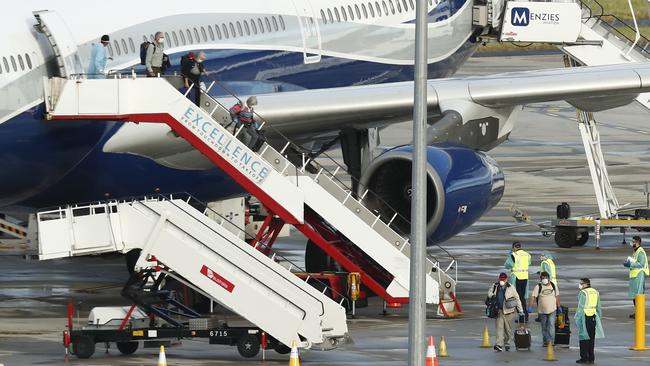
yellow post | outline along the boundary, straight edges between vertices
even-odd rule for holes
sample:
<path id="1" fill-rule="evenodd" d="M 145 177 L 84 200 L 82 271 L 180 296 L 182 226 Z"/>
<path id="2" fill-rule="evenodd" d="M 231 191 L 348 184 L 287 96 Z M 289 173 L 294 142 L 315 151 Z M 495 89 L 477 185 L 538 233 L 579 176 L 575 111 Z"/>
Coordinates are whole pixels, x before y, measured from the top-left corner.
<path id="1" fill-rule="evenodd" d="M 645 294 L 637 294 L 635 297 L 635 344 L 632 349 L 636 351 L 644 351 L 649 349 L 645 344 Z"/>
<path id="2" fill-rule="evenodd" d="M 484 329 L 483 334 L 481 348 L 491 348 L 490 342 L 488 329 L 487 324 Z"/>

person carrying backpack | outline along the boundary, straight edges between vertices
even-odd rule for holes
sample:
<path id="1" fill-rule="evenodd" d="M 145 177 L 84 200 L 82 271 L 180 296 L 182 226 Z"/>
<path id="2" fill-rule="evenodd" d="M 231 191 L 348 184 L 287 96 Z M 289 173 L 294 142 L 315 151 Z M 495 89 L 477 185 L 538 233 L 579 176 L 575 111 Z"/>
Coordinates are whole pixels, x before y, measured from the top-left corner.
<path id="1" fill-rule="evenodd" d="M 509 276 L 505 273 L 500 273 L 498 281 L 491 286 L 486 301 L 486 305 L 493 307 L 487 315 L 495 318 L 496 334 L 496 343 L 493 349 L 498 352 L 506 351 L 510 351 L 510 340 L 512 337 L 512 320 L 516 310 L 519 315 L 524 313 L 519 296 L 514 286 L 507 282 Z"/>
<path id="2" fill-rule="evenodd" d="M 537 304 L 538 313 L 540 320 L 543 338 L 543 346 L 547 347 L 549 343 L 554 343 L 554 336 L 556 312 L 560 307 L 560 303 L 559 290 L 555 284 L 550 280 L 550 274 L 544 270 L 540 275 L 541 282 L 536 286 L 534 288 L 528 303 L 529 308 L 533 306 L 533 304 Z"/>
<path id="3" fill-rule="evenodd" d="M 193 85 L 192 90 L 193 98 L 196 105 L 200 107 L 201 83 L 201 76 L 206 74 L 206 71 L 203 65 L 204 60 L 206 59 L 206 55 L 203 51 L 195 55 L 193 52 L 191 52 L 181 57 L 181 74 L 183 77 L 185 87 L 188 88 Z"/>
<path id="4" fill-rule="evenodd" d="M 145 42 L 141 45 L 141 62 L 144 55 L 144 64 L 146 67 L 148 77 L 157 77 L 163 73 L 164 63 L 164 36 L 163 32 L 156 32 L 153 43 Z"/>

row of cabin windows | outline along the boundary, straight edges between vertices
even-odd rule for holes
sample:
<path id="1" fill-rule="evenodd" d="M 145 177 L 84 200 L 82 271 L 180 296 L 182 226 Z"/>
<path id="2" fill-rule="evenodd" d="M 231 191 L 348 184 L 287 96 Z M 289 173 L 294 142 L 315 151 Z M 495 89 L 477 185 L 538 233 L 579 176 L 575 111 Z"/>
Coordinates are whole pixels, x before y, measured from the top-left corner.
<path id="1" fill-rule="evenodd" d="M 320 10 L 322 20 L 324 24 L 349 20 L 355 21 L 355 14 L 357 19 L 365 19 L 379 17 L 383 15 L 387 16 L 391 14 L 406 12 L 415 10 L 415 5 L 414 0 L 382 0 L 380 5 L 380 1 L 371 2 L 358 4 L 347 6 L 347 11 L 345 6 L 340 6 L 340 11 L 337 7 Z M 433 4 L 433 0 L 427 1 L 431 7 Z"/>
<path id="2" fill-rule="evenodd" d="M 33 67 L 32 61 L 29 55 L 25 53 L 24 56 L 20 54 L 16 56 L 2 57 L 2 64 L 0 64 L 0 74 L 4 73 L 15 72 L 29 70 L 31 70 Z"/>
<path id="3" fill-rule="evenodd" d="M 167 47 L 176 47 L 191 44 L 233 38 L 275 32 L 286 30 L 286 25 L 282 16 L 267 17 L 219 24 L 204 26 L 197 28 L 174 31 L 164 33 L 165 42 Z M 136 48 L 132 39 L 128 37 L 128 49 L 125 39 L 117 40 L 108 45 L 108 50 L 111 57 L 116 53 L 118 55 L 136 52 Z M 143 41 L 154 41 L 154 35 L 150 33 L 149 37 L 143 36 Z"/>

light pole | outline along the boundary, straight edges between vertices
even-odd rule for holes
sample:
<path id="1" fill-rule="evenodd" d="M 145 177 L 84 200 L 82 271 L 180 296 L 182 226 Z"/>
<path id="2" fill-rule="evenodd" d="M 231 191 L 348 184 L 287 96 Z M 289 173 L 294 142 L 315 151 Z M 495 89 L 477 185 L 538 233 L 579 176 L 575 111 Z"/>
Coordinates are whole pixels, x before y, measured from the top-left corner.
<path id="1" fill-rule="evenodd" d="M 425 259 L 426 253 L 426 186 L 426 146 L 425 141 L 427 117 L 427 78 L 428 72 L 427 53 L 428 31 L 428 9 L 426 0 L 416 0 L 415 59 L 413 133 L 412 193 L 411 200 L 411 235 L 410 268 L 409 307 L 409 366 L 423 366 L 425 358 L 424 332 L 426 319 Z"/>

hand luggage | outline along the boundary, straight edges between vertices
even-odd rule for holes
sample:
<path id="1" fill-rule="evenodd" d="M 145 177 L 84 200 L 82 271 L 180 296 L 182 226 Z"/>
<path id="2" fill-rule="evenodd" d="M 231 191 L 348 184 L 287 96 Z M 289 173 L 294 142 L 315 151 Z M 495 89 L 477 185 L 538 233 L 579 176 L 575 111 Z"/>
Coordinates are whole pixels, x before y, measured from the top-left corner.
<path id="1" fill-rule="evenodd" d="M 570 336 L 571 332 L 570 327 L 570 322 L 568 310 L 568 307 L 564 306 L 560 306 L 561 312 L 556 315 L 555 334 L 554 341 L 556 345 L 564 345 L 568 346 L 570 343 Z"/>
<path id="2" fill-rule="evenodd" d="M 531 345 L 531 334 L 529 328 L 520 327 L 514 331 L 514 335 L 515 347 L 517 350 L 524 349 L 530 349 Z"/>

